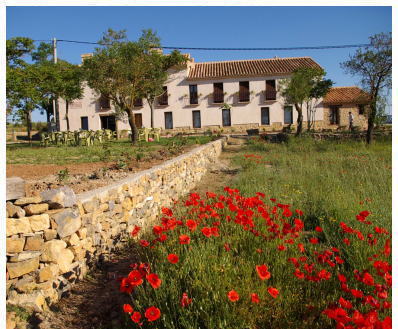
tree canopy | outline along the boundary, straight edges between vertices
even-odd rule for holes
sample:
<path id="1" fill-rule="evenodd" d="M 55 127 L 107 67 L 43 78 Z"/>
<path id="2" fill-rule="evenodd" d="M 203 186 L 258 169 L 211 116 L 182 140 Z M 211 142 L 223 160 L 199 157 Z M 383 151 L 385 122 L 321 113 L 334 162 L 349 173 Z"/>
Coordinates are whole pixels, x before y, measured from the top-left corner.
<path id="1" fill-rule="evenodd" d="M 391 88 L 392 80 L 392 36 L 391 32 L 377 34 L 370 37 L 370 45 L 359 49 L 352 55 L 350 55 L 349 59 L 341 64 L 346 73 L 360 77 L 360 82 L 362 86 L 370 95 L 370 111 L 368 115 L 367 144 L 372 142 L 372 134 L 375 122 L 377 111 L 377 103 L 383 90 Z"/>

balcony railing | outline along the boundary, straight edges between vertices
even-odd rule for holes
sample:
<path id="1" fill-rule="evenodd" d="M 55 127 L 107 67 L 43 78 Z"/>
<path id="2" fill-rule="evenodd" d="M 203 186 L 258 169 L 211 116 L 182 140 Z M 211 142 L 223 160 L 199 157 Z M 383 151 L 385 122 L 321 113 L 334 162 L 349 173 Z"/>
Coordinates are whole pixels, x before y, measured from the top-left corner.
<path id="1" fill-rule="evenodd" d="M 162 94 L 162 95 L 158 97 L 158 104 L 164 106 L 164 105 L 168 105 L 168 96 L 167 91 Z"/>
<path id="2" fill-rule="evenodd" d="M 250 100 L 250 92 L 247 90 L 240 90 L 239 93 L 239 102 L 249 102 Z"/>
<path id="3" fill-rule="evenodd" d="M 265 100 L 276 100 L 276 96 L 277 92 L 274 90 L 265 90 Z"/>
<path id="4" fill-rule="evenodd" d="M 216 103 L 224 103 L 224 96 L 223 92 L 218 91 L 214 91 L 216 92 L 213 92 L 213 102 Z"/>

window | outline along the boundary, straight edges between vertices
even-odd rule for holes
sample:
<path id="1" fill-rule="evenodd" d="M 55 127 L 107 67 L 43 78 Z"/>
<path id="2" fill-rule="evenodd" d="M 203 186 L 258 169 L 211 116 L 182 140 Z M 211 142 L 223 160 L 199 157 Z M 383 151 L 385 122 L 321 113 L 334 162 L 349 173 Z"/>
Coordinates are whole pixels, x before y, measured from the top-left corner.
<path id="1" fill-rule="evenodd" d="M 269 111 L 269 107 L 262 107 L 261 110 L 261 125 L 269 125 L 270 123 Z"/>
<path id="2" fill-rule="evenodd" d="M 250 98 L 249 85 L 249 81 L 242 81 L 240 82 L 239 83 L 239 102 L 249 102 Z"/>
<path id="3" fill-rule="evenodd" d="M 163 87 L 163 91 L 164 91 L 162 95 L 158 97 L 158 104 L 161 105 L 168 105 L 168 99 L 167 86 L 165 86 Z"/>
<path id="4" fill-rule="evenodd" d="M 201 128 L 201 120 L 200 111 L 194 111 L 192 112 L 193 118 L 193 128 Z"/>
<path id="5" fill-rule="evenodd" d="M 358 106 L 358 111 L 359 115 L 364 115 L 365 113 L 365 105 L 361 104 L 359 105 Z"/>
<path id="6" fill-rule="evenodd" d="M 331 106 L 329 112 L 330 124 L 334 124 L 339 125 L 340 123 L 340 114 L 339 107 L 337 106 Z"/>
<path id="7" fill-rule="evenodd" d="M 110 99 L 105 95 L 101 95 L 100 99 L 99 100 L 100 109 L 110 109 Z"/>
<path id="8" fill-rule="evenodd" d="M 166 112 L 164 113 L 165 117 L 165 129 L 173 129 L 173 119 L 172 112 Z"/>
<path id="9" fill-rule="evenodd" d="M 214 83 L 213 86 L 213 102 L 216 103 L 224 103 L 224 102 L 223 83 Z"/>
<path id="10" fill-rule="evenodd" d="M 136 107 L 141 107 L 143 106 L 143 102 L 142 98 L 136 98 L 134 101 L 133 106 Z"/>
<path id="11" fill-rule="evenodd" d="M 265 101 L 266 100 L 276 100 L 276 89 L 275 80 L 266 80 Z"/>
<path id="12" fill-rule="evenodd" d="M 284 109 L 284 124 L 292 124 L 293 122 L 293 110 L 292 106 L 285 106 Z"/>
<path id="13" fill-rule="evenodd" d="M 83 130 L 87 130 L 89 129 L 88 124 L 88 118 L 86 115 L 85 117 L 81 117 L 81 129 Z"/>
<path id="14" fill-rule="evenodd" d="M 198 92 L 197 85 L 189 85 L 190 104 L 198 104 Z"/>

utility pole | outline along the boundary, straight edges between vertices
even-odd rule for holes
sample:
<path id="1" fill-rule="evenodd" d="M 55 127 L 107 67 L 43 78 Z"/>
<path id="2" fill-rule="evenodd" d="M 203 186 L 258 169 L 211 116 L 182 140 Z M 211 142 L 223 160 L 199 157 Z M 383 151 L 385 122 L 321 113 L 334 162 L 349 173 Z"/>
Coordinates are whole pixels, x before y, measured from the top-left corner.
<path id="1" fill-rule="evenodd" d="M 57 112 L 58 108 L 58 102 L 57 98 L 54 98 L 53 101 L 53 113 L 55 124 L 55 128 L 57 132 L 59 129 L 57 120 L 58 118 Z M 55 65 L 57 62 L 57 42 L 56 38 L 53 38 L 53 61 Z"/>

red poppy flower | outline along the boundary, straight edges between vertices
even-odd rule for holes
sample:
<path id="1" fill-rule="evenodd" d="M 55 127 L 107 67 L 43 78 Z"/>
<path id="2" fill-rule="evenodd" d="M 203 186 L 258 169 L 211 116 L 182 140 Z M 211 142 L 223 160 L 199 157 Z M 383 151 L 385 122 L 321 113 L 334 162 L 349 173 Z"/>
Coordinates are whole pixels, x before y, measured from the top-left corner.
<path id="1" fill-rule="evenodd" d="M 317 238 L 310 238 L 309 241 L 311 244 L 318 244 L 318 242 L 319 242 Z"/>
<path id="2" fill-rule="evenodd" d="M 131 236 L 134 237 L 137 235 L 138 235 L 139 232 L 141 228 L 139 226 L 135 226 L 132 232 L 131 231 Z"/>
<path id="3" fill-rule="evenodd" d="M 271 287 L 270 286 L 267 290 L 270 295 L 274 298 L 276 298 L 279 294 L 279 293 L 278 289 Z"/>
<path id="4" fill-rule="evenodd" d="M 219 232 L 218 227 L 211 227 L 211 234 L 215 237 L 219 237 Z"/>
<path id="5" fill-rule="evenodd" d="M 304 215 L 303 214 L 303 211 L 298 209 L 296 209 L 295 212 L 300 216 Z"/>
<path id="6" fill-rule="evenodd" d="M 282 251 L 286 250 L 286 246 L 282 245 L 280 245 L 276 248 L 281 251 Z"/>
<path id="7" fill-rule="evenodd" d="M 260 266 L 256 266 L 256 270 L 261 280 L 265 280 L 266 279 L 268 280 L 271 276 L 269 271 L 267 265 L 258 265 Z"/>
<path id="8" fill-rule="evenodd" d="M 150 244 L 148 241 L 143 239 L 144 240 L 140 240 L 139 242 L 142 247 L 148 247 Z"/>
<path id="9" fill-rule="evenodd" d="M 252 293 L 251 296 L 251 302 L 254 303 L 259 303 L 260 301 L 259 297 L 256 293 Z"/>
<path id="10" fill-rule="evenodd" d="M 363 296 L 363 292 L 359 290 L 353 289 L 351 289 L 351 293 L 354 297 L 358 298 L 362 298 Z"/>
<path id="11" fill-rule="evenodd" d="M 160 287 L 162 281 L 158 276 L 157 274 L 152 273 L 148 275 L 147 274 L 146 278 L 153 288 L 156 289 Z"/>
<path id="12" fill-rule="evenodd" d="M 174 254 L 169 254 L 167 258 L 170 263 L 175 264 L 179 261 L 179 259 L 178 255 Z"/>
<path id="13" fill-rule="evenodd" d="M 133 311 L 133 309 L 131 305 L 129 304 L 124 304 L 123 307 L 123 311 L 126 313 L 132 313 Z"/>
<path id="14" fill-rule="evenodd" d="M 212 192 L 206 192 L 207 199 L 208 198 L 216 198 L 217 196 L 218 195 Z"/>
<path id="15" fill-rule="evenodd" d="M 211 237 L 212 233 L 210 228 L 209 227 L 205 227 L 201 229 L 201 231 L 203 234 L 204 235 L 208 238 Z"/>
<path id="16" fill-rule="evenodd" d="M 124 278 L 121 280 L 120 287 L 120 292 L 124 292 L 130 294 L 131 294 L 134 289 L 135 285 L 131 283 L 128 279 L 129 278 Z"/>
<path id="17" fill-rule="evenodd" d="M 154 226 L 153 227 L 153 233 L 156 235 L 160 235 L 162 233 L 163 229 L 161 226 L 156 226 L 158 225 Z"/>
<path id="18" fill-rule="evenodd" d="M 192 298 L 188 298 L 188 297 L 187 293 L 184 292 L 181 299 L 181 305 L 182 307 L 186 307 L 192 303 Z"/>
<path id="19" fill-rule="evenodd" d="M 302 252 L 303 254 L 304 250 L 305 252 L 304 245 L 300 243 L 297 245 L 301 253 Z"/>
<path id="20" fill-rule="evenodd" d="M 294 274 L 298 279 L 304 279 L 305 276 L 303 272 L 301 272 L 299 268 L 296 268 Z"/>
<path id="21" fill-rule="evenodd" d="M 343 244 L 344 242 L 348 247 L 350 244 L 350 240 L 348 238 L 344 238 L 343 240 Z"/>
<path id="22" fill-rule="evenodd" d="M 190 237 L 187 235 L 181 235 L 179 238 L 179 243 L 182 244 L 189 244 L 190 242 Z"/>
<path id="23" fill-rule="evenodd" d="M 137 286 L 142 284 L 143 282 L 142 276 L 139 270 L 134 270 L 130 272 L 127 278 L 131 284 Z"/>
<path id="24" fill-rule="evenodd" d="M 131 320 L 136 323 L 139 323 L 141 318 L 141 314 L 138 312 L 134 312 L 131 316 Z"/>
<path id="25" fill-rule="evenodd" d="M 323 229 L 321 227 L 317 226 L 315 229 L 315 231 L 319 232 L 323 232 Z"/>
<path id="26" fill-rule="evenodd" d="M 151 322 L 156 320 L 160 317 L 161 313 L 159 309 L 153 306 L 151 307 L 149 307 L 145 312 L 145 317 Z"/>
<path id="27" fill-rule="evenodd" d="M 163 207 L 162 209 L 162 213 L 167 216 L 170 217 L 174 216 L 173 215 L 173 211 L 172 213 L 171 209 Z"/>
<path id="28" fill-rule="evenodd" d="M 231 290 L 228 294 L 228 299 L 229 297 L 230 301 L 235 302 L 239 300 L 239 295 L 235 290 Z"/>
<path id="29" fill-rule="evenodd" d="M 197 224 L 197 222 L 191 219 L 189 219 L 186 221 L 186 225 L 191 232 L 196 230 Z"/>
<path id="30" fill-rule="evenodd" d="M 348 309 L 352 308 L 352 305 L 350 301 L 346 300 L 342 297 L 340 297 L 339 302 L 342 307 Z"/>
<path id="31" fill-rule="evenodd" d="M 227 251 L 227 252 L 231 250 L 231 249 L 228 243 L 225 243 L 224 246 L 225 251 Z"/>
<path id="32" fill-rule="evenodd" d="M 367 285 L 372 286 L 374 285 L 374 280 L 371 274 L 367 273 L 364 273 L 362 280 L 363 283 Z"/>

